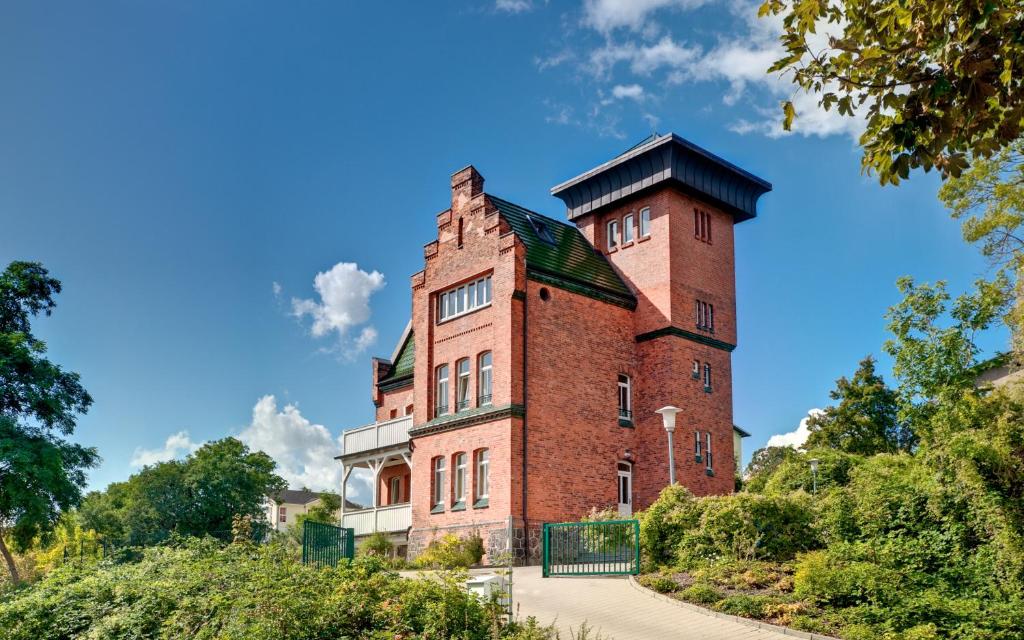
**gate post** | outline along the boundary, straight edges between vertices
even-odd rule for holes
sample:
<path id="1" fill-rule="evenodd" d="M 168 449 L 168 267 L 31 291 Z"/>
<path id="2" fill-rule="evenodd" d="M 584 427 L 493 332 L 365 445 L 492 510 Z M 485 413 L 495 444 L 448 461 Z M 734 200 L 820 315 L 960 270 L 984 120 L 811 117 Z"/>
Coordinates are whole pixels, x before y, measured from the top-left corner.
<path id="1" fill-rule="evenodd" d="M 550 558 L 549 554 L 550 532 L 548 523 L 544 523 L 542 526 L 542 577 L 549 577 L 549 564 Z"/>
<path id="2" fill-rule="evenodd" d="M 638 520 L 633 520 L 634 528 L 634 545 L 635 553 L 634 566 L 632 574 L 637 576 L 640 572 L 641 553 L 640 546 L 640 525 Z"/>

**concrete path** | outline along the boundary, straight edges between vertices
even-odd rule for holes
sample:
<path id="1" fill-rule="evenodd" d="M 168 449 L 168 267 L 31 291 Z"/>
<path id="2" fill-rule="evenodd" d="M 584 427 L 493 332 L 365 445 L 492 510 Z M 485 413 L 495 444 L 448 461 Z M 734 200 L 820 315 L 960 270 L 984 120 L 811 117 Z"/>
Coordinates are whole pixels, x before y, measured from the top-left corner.
<path id="1" fill-rule="evenodd" d="M 513 605 L 521 620 L 532 615 L 544 624 L 556 623 L 564 640 L 570 640 L 569 629 L 576 631 L 584 620 L 592 628 L 601 632 L 603 640 L 655 640 L 670 639 L 705 640 L 792 640 L 793 636 L 745 625 L 731 620 L 710 616 L 674 603 L 655 598 L 635 588 L 623 577 L 567 578 L 542 578 L 540 567 L 515 568 L 513 575 Z"/>

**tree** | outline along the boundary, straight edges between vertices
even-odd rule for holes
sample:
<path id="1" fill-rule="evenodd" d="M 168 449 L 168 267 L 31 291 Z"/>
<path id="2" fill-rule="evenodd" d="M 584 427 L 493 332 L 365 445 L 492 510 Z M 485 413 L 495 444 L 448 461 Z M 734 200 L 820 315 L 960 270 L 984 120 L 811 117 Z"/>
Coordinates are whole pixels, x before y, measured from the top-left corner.
<path id="1" fill-rule="evenodd" d="M 752 455 L 745 472 L 745 486 L 747 491 L 756 493 L 762 490 L 767 480 L 775 470 L 784 462 L 797 456 L 797 452 L 791 446 L 768 446 L 757 450 Z"/>
<path id="2" fill-rule="evenodd" d="M 1024 336 L 1020 333 L 1024 325 L 1024 294 L 1021 275 L 1024 268 L 1024 237 L 1021 227 L 1024 222 L 1024 139 L 1018 139 L 991 157 L 976 159 L 968 170 L 958 177 L 947 180 L 939 191 L 940 200 L 950 209 L 954 218 L 963 220 L 962 228 L 964 239 L 968 242 L 980 245 L 982 254 L 988 258 L 996 269 L 1007 277 L 1014 289 L 1015 304 L 1006 319 L 1012 332 L 1013 350 L 1018 354 L 1024 354 Z"/>
<path id="3" fill-rule="evenodd" d="M 77 506 L 86 482 L 85 471 L 99 462 L 96 450 L 68 442 L 61 437 L 72 435 L 79 415 L 87 411 L 93 400 L 80 383 L 79 374 L 64 370 L 44 357 L 46 344 L 32 335 L 31 320 L 41 313 L 48 316 L 56 306 L 54 298 L 61 290 L 61 285 L 40 263 L 12 262 L 0 276 L 0 549 L 14 582 L 21 580 L 6 542 L 8 538 L 16 547 L 25 548 L 36 538 L 50 534 L 62 511 Z"/>
<path id="4" fill-rule="evenodd" d="M 869 172 L 876 171 L 882 183 L 897 183 L 916 168 L 937 169 L 945 176 L 959 176 L 971 157 L 984 158 L 1020 137 L 1024 106 L 1024 16 L 1020 2 L 973 2 L 969 0 L 906 0 L 879 4 L 862 0 L 765 0 L 758 15 L 780 15 L 783 19 L 781 42 L 786 52 L 768 71 L 789 74 L 798 88 L 818 95 L 820 106 L 850 117 L 865 117 L 868 123 L 860 141 L 863 148 L 862 167 Z M 783 103 L 784 126 L 788 129 L 796 115 L 792 101 Z"/>
<path id="5" fill-rule="evenodd" d="M 341 497 L 336 494 L 326 492 L 321 494 L 319 501 L 308 509 L 306 513 L 298 515 L 288 530 L 289 538 L 297 544 L 302 545 L 304 523 L 307 521 L 337 525 L 339 520 L 339 514 L 341 507 Z"/>
<path id="6" fill-rule="evenodd" d="M 275 463 L 266 453 L 251 451 L 234 437 L 206 444 L 185 459 L 162 462 L 147 467 L 124 482 L 111 484 L 106 491 L 89 493 L 80 510 L 83 522 L 103 535 L 105 539 L 122 544 L 145 545 L 159 543 L 174 534 L 200 537 L 208 534 L 225 540 L 231 539 L 235 517 L 247 517 L 256 522 L 263 521 L 263 497 L 286 488 L 285 481 L 274 473 Z"/>
<path id="7" fill-rule="evenodd" d="M 872 455 L 876 453 L 893 453 L 901 450 L 909 451 L 915 443 L 915 438 L 907 423 L 899 418 L 898 396 L 875 371 L 875 360 L 870 356 L 862 360 L 852 379 L 840 377 L 830 396 L 837 404 L 809 417 L 807 424 L 810 434 L 804 446 L 808 449 L 827 447 L 861 455 Z"/>

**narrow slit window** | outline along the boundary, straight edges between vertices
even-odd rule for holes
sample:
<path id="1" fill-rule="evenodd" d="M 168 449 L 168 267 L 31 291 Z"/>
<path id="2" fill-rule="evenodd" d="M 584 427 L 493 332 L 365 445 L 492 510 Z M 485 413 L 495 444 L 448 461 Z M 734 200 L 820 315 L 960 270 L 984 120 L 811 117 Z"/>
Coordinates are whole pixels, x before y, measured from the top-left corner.
<path id="1" fill-rule="evenodd" d="M 436 371 L 436 382 L 435 415 L 437 416 L 448 414 L 449 380 L 448 364 L 443 364 L 438 367 Z"/>
<path id="2" fill-rule="evenodd" d="M 628 375 L 620 374 L 618 377 L 618 409 L 620 418 L 629 420 L 632 418 L 631 403 L 631 382 Z"/>
<path id="3" fill-rule="evenodd" d="M 607 225 L 607 246 L 609 251 L 616 249 L 618 245 L 619 228 L 619 224 L 618 220 L 612 220 Z"/>
<path id="4" fill-rule="evenodd" d="M 478 366 L 478 406 L 486 406 L 492 404 L 493 368 L 492 363 L 492 353 L 488 351 L 480 354 Z"/>
<path id="5" fill-rule="evenodd" d="M 710 432 L 705 432 L 705 454 L 706 468 L 709 472 L 713 470 L 713 465 L 711 445 L 711 436 Z"/>
<path id="6" fill-rule="evenodd" d="M 456 363 L 457 373 L 456 402 L 456 411 L 466 410 L 469 406 L 470 367 L 469 358 L 463 358 Z"/>
<path id="7" fill-rule="evenodd" d="M 701 435 L 699 431 L 695 431 L 695 458 L 699 463 L 702 459 L 702 450 Z"/>
<path id="8" fill-rule="evenodd" d="M 703 371 L 704 373 L 704 385 L 705 391 L 711 391 L 712 387 L 712 375 L 711 368 L 710 364 L 706 363 L 705 362 Z"/>
<path id="9" fill-rule="evenodd" d="M 632 214 L 628 214 L 623 219 L 623 224 L 622 235 L 623 243 L 628 243 L 634 241 L 634 229 L 633 231 L 634 217 Z"/>
<path id="10" fill-rule="evenodd" d="M 650 207 L 646 207 L 641 210 L 639 216 L 639 238 L 646 238 L 650 236 Z"/>

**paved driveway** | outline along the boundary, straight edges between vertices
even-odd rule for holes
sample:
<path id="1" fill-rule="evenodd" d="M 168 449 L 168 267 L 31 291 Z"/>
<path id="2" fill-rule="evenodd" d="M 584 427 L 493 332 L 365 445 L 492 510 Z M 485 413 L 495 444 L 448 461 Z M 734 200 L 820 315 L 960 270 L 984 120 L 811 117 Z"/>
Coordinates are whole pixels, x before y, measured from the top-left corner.
<path id="1" fill-rule="evenodd" d="M 711 616 L 656 598 L 638 590 L 623 577 L 567 578 L 542 578 L 540 567 L 524 567 L 513 570 L 513 604 L 522 620 L 531 615 L 545 625 L 556 621 L 564 640 L 569 640 L 569 629 L 577 630 L 584 620 L 595 630 L 600 630 L 603 639 L 618 640 L 651 640 L 674 639 L 699 640 L 792 640 L 793 636 L 745 625 L 731 620 Z"/>

